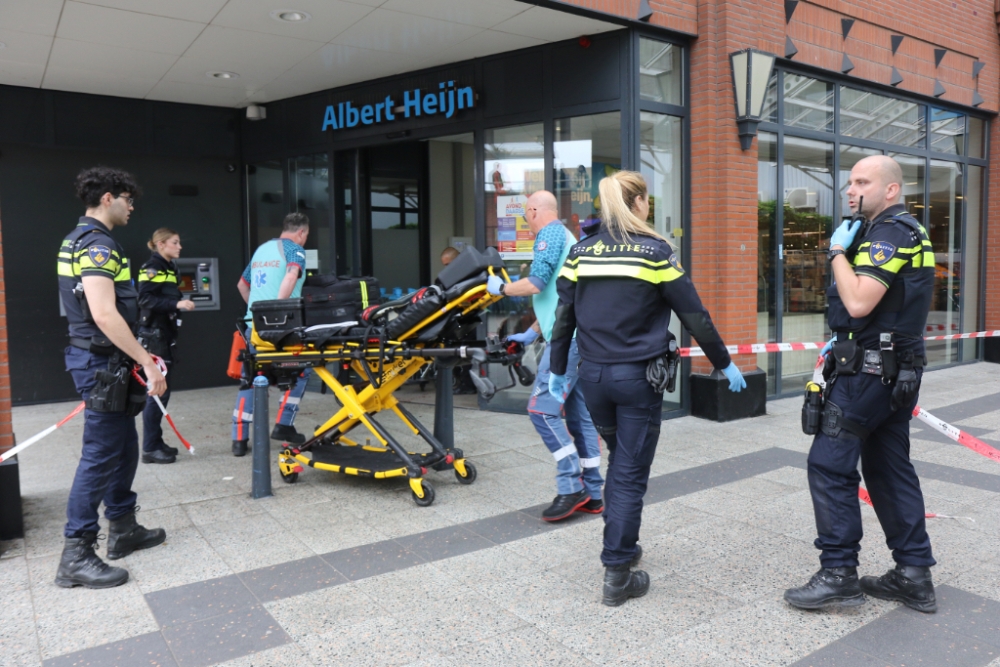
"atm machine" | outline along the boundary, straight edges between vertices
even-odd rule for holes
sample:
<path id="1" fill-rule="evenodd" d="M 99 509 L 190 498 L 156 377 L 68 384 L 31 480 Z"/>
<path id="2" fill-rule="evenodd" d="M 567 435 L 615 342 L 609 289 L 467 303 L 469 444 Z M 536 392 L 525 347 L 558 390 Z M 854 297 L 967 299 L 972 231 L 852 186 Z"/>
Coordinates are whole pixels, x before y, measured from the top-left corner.
<path id="1" fill-rule="evenodd" d="M 178 275 L 178 286 L 184 297 L 194 302 L 196 311 L 201 310 L 220 310 L 220 300 L 218 274 L 218 258 L 184 258 L 175 259 Z"/>

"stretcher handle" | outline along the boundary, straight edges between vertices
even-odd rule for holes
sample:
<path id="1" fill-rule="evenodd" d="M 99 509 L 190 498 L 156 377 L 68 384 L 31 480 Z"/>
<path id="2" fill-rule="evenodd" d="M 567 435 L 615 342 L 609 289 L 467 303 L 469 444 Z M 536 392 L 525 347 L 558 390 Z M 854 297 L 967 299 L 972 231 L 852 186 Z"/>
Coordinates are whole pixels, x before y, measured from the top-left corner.
<path id="1" fill-rule="evenodd" d="M 508 283 L 512 282 L 507 273 L 505 268 L 501 269 L 502 274 L 502 278 Z M 489 276 L 495 276 L 494 267 L 491 265 L 486 268 Z"/>

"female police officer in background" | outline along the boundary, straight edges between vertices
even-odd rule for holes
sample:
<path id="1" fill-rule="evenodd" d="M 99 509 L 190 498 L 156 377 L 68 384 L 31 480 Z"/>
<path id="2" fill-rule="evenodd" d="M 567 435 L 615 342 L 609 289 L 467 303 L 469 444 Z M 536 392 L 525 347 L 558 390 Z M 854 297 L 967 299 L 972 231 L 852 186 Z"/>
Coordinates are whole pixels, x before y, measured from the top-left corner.
<path id="1" fill-rule="evenodd" d="M 730 357 L 692 283 L 677 260 L 669 243 L 646 224 L 649 208 L 646 183 L 640 173 L 621 171 L 600 181 L 601 225 L 598 231 L 573 246 L 558 279 L 559 303 L 552 337 L 550 393 L 563 397 L 569 346 L 576 328 L 580 357 L 579 382 L 595 426 L 609 447 L 609 462 L 605 484 L 604 543 L 601 559 L 606 568 L 602 600 L 607 605 L 616 606 L 648 592 L 649 578 L 646 572 L 629 570 L 642 557 L 638 541 L 643 499 L 659 435 L 664 382 L 655 387 L 647 377 L 647 368 L 655 376 L 668 349 L 670 310 L 676 312 L 683 325 L 691 332 L 715 367 L 723 370 L 730 383 L 730 391 L 739 392 L 747 383 Z"/>
<path id="2" fill-rule="evenodd" d="M 150 259 L 143 265 L 139 274 L 139 303 L 140 310 L 139 337 L 147 351 L 162 358 L 170 369 L 173 363 L 173 350 L 180 320 L 179 310 L 194 310 L 195 304 L 190 300 L 184 299 L 179 289 L 175 260 L 179 257 L 182 248 L 178 233 L 166 227 L 156 230 L 147 245 L 153 251 Z M 174 463 L 178 450 L 164 444 L 161 424 L 162 415 L 159 407 L 153 399 L 149 397 L 143 412 L 143 463 Z M 172 374 L 166 375 L 167 387 L 161 398 L 165 407 L 169 400 Z"/>

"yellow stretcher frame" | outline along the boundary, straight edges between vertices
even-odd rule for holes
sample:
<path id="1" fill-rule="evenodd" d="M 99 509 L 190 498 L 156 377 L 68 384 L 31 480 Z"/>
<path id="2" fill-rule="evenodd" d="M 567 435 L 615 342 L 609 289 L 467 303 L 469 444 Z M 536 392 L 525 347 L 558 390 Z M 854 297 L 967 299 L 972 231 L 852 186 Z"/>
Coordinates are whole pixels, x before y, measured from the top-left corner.
<path id="1" fill-rule="evenodd" d="M 432 353 L 444 345 L 419 344 L 408 346 L 406 342 L 430 325 L 456 310 L 462 315 L 485 309 L 504 297 L 488 293 L 484 283 L 466 291 L 414 326 L 396 340 L 387 341 L 380 347 L 358 342 L 349 342 L 321 349 L 306 344 L 275 350 L 273 345 L 259 338 L 256 331 L 252 331 L 250 355 L 257 371 L 272 365 L 293 364 L 309 365 L 324 384 L 331 390 L 341 407 L 313 432 L 313 438 L 300 448 L 285 446 L 278 456 L 279 470 L 284 481 L 294 483 L 305 466 L 336 473 L 368 477 L 375 479 L 407 478 L 414 502 L 421 506 L 429 506 L 434 500 L 434 490 L 424 478 L 427 466 L 419 464 L 425 461 L 436 467 L 442 464 L 453 468 L 459 483 L 470 484 L 476 479 L 476 468 L 466 460 L 461 450 L 444 448 L 399 402 L 393 393 L 432 360 L 433 356 L 412 356 Z M 323 438 L 331 438 L 340 446 L 356 448 L 377 454 L 395 454 L 405 461 L 409 459 L 414 465 L 376 470 L 319 461 L 304 454 Z M 412 434 L 420 436 L 432 446 L 432 454 L 446 452 L 442 457 L 405 451 L 375 419 L 373 415 L 389 409 L 408 427 Z M 330 363 L 347 363 L 361 377 L 371 377 L 381 372 L 377 387 L 370 382 L 360 391 L 339 381 L 325 366 Z M 346 435 L 358 426 L 365 428 L 378 442 L 380 446 L 362 445 Z M 505 270 L 501 269 L 502 278 L 509 284 L 510 279 Z"/>

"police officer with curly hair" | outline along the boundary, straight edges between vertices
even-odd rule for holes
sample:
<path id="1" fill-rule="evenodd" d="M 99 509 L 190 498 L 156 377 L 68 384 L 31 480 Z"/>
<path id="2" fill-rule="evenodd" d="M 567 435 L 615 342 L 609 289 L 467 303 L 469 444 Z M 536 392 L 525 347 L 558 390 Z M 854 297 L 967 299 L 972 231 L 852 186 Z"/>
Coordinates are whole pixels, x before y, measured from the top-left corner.
<path id="1" fill-rule="evenodd" d="M 81 457 L 67 503 L 67 522 L 64 530 L 65 542 L 55 581 L 61 587 L 109 588 L 125 583 L 129 576 L 126 569 L 108 566 L 95 552 L 98 533 L 98 508 L 103 501 L 109 523 L 107 557 L 112 560 L 164 543 L 166 536 L 164 529 L 148 530 L 136 522 L 137 496 L 131 489 L 139 458 L 135 416 L 146 401 L 139 391 L 138 401 L 131 377 L 132 363 L 138 363 L 144 372 L 150 395 L 160 396 L 166 388 L 165 379 L 149 353 L 140 344 L 133 333 L 138 317 L 137 294 L 127 257 L 110 232 L 127 224 L 140 188 L 128 172 L 97 166 L 79 173 L 75 191 L 87 209 L 74 230 L 62 241 L 57 264 L 60 298 L 68 319 L 70 344 L 65 351 L 65 364 L 86 404 Z"/>
<path id="2" fill-rule="evenodd" d="M 910 458 L 909 423 L 915 406 L 925 360 L 923 336 L 933 294 L 935 267 L 934 250 L 923 227 L 899 201 L 904 179 L 898 162 L 887 156 L 870 156 L 858 162 L 851 171 L 847 196 L 855 218 L 834 230 L 829 253 L 835 283 L 827 290 L 829 327 L 835 336 L 822 352 L 828 353 L 826 397 L 820 432 L 816 433 L 808 460 L 808 476 L 818 533 L 815 545 L 820 551 L 821 568 L 804 586 L 787 590 L 784 597 L 789 604 L 804 609 L 862 605 L 865 593 L 880 599 L 900 601 L 918 611 L 929 613 L 937 609 L 930 568 L 935 562 L 925 524 L 925 507 L 918 479 Z M 863 523 L 858 497 L 861 476 L 857 469 L 859 457 L 866 487 L 897 566 L 880 577 L 856 575 Z"/>
<path id="3" fill-rule="evenodd" d="M 577 332 L 580 358 L 579 383 L 595 426 L 610 448 L 604 495 L 604 546 L 601 556 L 605 569 L 603 603 L 613 607 L 645 594 L 650 586 L 647 572 L 630 570 L 640 560 L 642 551 L 638 544 L 643 499 L 659 436 L 664 386 L 660 371 L 672 337 L 668 329 L 672 309 L 703 348 L 710 361 L 727 376 L 731 392 L 747 387 L 693 286 L 668 242 L 648 225 L 649 201 L 645 180 L 640 173 L 621 171 L 600 181 L 601 224 L 598 230 L 573 246 L 558 278 L 558 306 L 552 334 L 550 394 L 564 397 L 574 328 Z"/>

